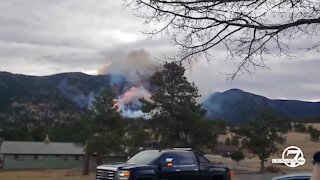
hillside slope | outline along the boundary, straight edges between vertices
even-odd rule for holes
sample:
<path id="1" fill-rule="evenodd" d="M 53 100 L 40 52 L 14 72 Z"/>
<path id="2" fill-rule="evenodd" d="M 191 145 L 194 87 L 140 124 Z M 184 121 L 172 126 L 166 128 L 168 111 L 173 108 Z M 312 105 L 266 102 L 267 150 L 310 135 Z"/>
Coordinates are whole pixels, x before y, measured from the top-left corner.
<path id="1" fill-rule="evenodd" d="M 12 125 L 15 127 L 20 126 L 49 125 L 56 122 L 66 121 L 72 119 L 80 117 L 87 110 L 95 95 L 105 88 L 109 87 L 110 80 L 111 76 L 91 76 L 80 73 L 67 73 L 48 76 L 29 76 L 13 74 L 4 72 L 0 72 L 0 125 L 4 127 Z"/>
<path id="2" fill-rule="evenodd" d="M 254 117 L 258 111 L 264 108 L 269 109 L 273 111 L 278 115 L 282 116 L 286 116 L 290 118 L 294 118 L 298 119 L 303 118 L 307 118 L 320 117 L 320 103 L 307 102 L 292 100 L 275 100 L 269 99 L 265 97 L 253 94 L 237 89 L 233 89 L 220 93 L 215 93 L 211 95 L 208 99 L 204 101 L 204 107 L 207 111 L 207 117 L 215 119 L 223 119 L 228 121 L 241 123 L 242 122 L 246 122 L 254 118 Z"/>

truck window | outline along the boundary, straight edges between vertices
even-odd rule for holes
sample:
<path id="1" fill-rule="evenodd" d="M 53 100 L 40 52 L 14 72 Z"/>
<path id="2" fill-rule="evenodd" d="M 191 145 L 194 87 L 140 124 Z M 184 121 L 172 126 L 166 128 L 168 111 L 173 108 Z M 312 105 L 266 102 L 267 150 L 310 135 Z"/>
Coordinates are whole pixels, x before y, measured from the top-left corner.
<path id="1" fill-rule="evenodd" d="M 173 153 L 164 153 L 161 157 L 159 161 L 160 165 L 166 165 L 167 162 L 166 161 L 167 158 L 172 158 L 172 161 L 174 165 L 177 163 L 177 158 L 175 154 Z"/>
<path id="2" fill-rule="evenodd" d="M 191 165 L 196 164 L 194 158 L 193 153 L 191 152 L 185 151 L 187 152 L 180 152 L 176 153 L 178 158 L 179 164 L 180 165 Z"/>
<path id="3" fill-rule="evenodd" d="M 206 165 L 210 164 L 210 161 L 204 157 L 204 156 L 199 153 L 195 153 L 197 157 L 198 158 L 201 165 Z"/>
<path id="4" fill-rule="evenodd" d="M 161 154 L 161 152 L 154 150 L 150 150 L 148 151 L 143 151 L 137 154 L 130 158 L 127 162 L 131 164 L 152 164 L 156 162 Z"/>

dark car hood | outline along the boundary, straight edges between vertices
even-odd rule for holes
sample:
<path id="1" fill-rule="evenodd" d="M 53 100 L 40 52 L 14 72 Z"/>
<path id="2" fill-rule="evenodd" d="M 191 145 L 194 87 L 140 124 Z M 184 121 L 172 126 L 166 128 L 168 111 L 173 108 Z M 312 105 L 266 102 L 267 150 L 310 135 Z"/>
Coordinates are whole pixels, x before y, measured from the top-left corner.
<path id="1" fill-rule="evenodd" d="M 112 170 L 117 171 L 115 170 L 124 169 L 133 169 L 139 167 L 139 168 L 144 167 L 149 167 L 150 165 L 134 164 L 124 163 L 121 163 L 117 164 L 107 164 L 98 166 L 97 169 Z"/>

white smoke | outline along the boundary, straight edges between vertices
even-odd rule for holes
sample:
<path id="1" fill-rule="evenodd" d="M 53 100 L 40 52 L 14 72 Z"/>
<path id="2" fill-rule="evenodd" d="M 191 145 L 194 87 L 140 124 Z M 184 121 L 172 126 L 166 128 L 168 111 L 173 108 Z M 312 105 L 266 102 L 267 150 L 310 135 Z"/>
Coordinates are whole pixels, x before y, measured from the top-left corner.
<path id="1" fill-rule="evenodd" d="M 114 54 L 109 57 L 105 65 L 99 68 L 95 71 L 97 75 L 107 74 L 111 75 L 111 87 L 120 83 L 117 74 L 125 77 L 127 82 L 125 87 L 123 91 L 117 98 L 117 105 L 122 115 L 122 116 L 132 118 L 139 118 L 137 117 L 149 118 L 149 116 L 140 110 L 141 103 L 140 103 L 139 99 L 143 98 L 150 101 L 152 85 L 150 83 L 150 78 L 151 76 L 159 66 L 157 63 L 151 60 L 149 54 L 145 50 L 133 51 L 126 54 L 120 53 Z"/>

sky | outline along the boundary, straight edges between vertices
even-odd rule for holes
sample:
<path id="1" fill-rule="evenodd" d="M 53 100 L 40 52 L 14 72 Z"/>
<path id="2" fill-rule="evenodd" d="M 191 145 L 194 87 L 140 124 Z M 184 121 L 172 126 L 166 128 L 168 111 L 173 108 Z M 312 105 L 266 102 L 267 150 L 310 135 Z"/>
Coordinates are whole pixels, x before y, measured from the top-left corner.
<path id="1" fill-rule="evenodd" d="M 169 39 L 165 36 L 159 36 L 155 38 L 149 38 L 142 32 L 155 26 L 144 23 L 143 19 L 135 16 L 135 11 L 122 6 L 123 1 L 117 0 L 54 0 L 1 0 L 0 13 L 0 71 L 31 75 L 47 75 L 64 72 L 81 72 L 93 74 L 111 64 L 115 67 L 126 65 L 131 68 L 128 64 L 135 63 L 129 58 L 132 54 L 139 58 L 141 53 L 147 56 L 150 60 L 155 62 L 165 56 L 176 55 L 178 48 L 172 45 Z M 189 80 L 195 82 L 204 98 L 208 97 L 211 93 L 235 88 L 265 96 L 272 99 L 292 99 L 308 101 L 320 101 L 320 76 L 319 69 L 320 65 L 319 52 L 296 52 L 292 58 L 279 57 L 275 58 L 267 57 L 266 63 L 270 69 L 258 70 L 251 74 L 244 74 L 231 81 L 227 79 L 227 74 L 235 71 L 236 66 L 235 62 L 225 61 L 226 53 L 224 49 L 218 48 L 212 50 L 215 59 L 209 63 L 205 59 L 201 59 L 186 71 Z M 307 38 L 298 42 L 298 46 L 309 43 Z"/>

